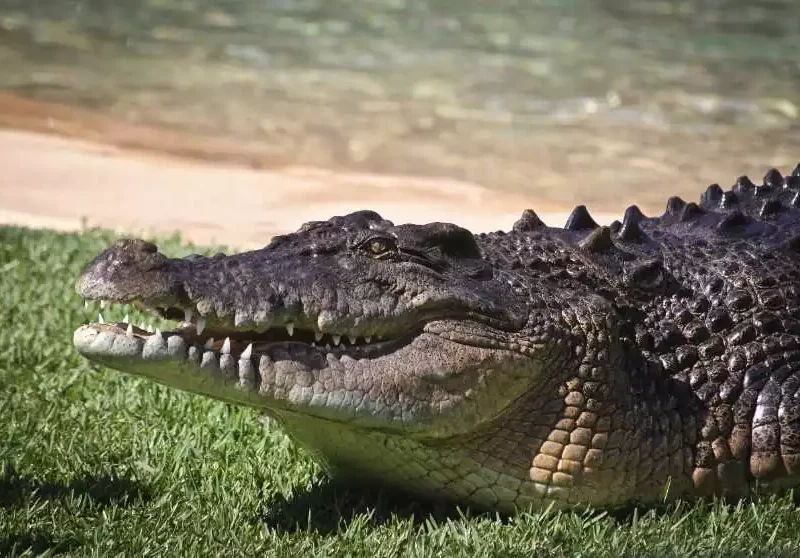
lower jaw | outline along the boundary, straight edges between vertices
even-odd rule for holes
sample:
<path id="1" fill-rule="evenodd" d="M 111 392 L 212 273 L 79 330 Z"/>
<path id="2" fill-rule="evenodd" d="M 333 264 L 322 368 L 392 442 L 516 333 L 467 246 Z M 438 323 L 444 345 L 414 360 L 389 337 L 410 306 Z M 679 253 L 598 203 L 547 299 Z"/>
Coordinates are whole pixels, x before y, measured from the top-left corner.
<path id="1" fill-rule="evenodd" d="M 135 375 L 142 376 L 188 391 L 199 392 L 218 397 L 221 386 L 238 385 L 242 392 L 255 392 L 258 388 L 256 378 L 260 359 L 254 355 L 221 353 L 214 349 L 190 344 L 177 332 L 133 333 L 112 324 L 92 324 L 80 327 L 74 332 L 73 341 L 75 348 L 85 357 L 106 366 Z"/>
<path id="2" fill-rule="evenodd" d="M 120 324 L 90 324 L 78 328 L 74 334 L 74 346 L 83 356 L 102 365 L 130 374 L 147 378 L 171 387 L 233 403 L 257 408 L 279 418 L 298 416 L 338 423 L 346 423 L 352 427 L 394 432 L 399 431 L 427 436 L 433 421 L 441 424 L 433 437 L 440 438 L 462 433 L 464 425 L 446 416 L 428 412 L 427 408 L 411 409 L 414 420 L 397 422 L 397 410 L 376 400 L 375 406 L 363 405 L 364 393 L 351 386 L 367 378 L 377 369 L 378 376 L 369 379 L 377 385 L 384 379 L 379 373 L 410 365 L 409 375 L 434 379 L 430 386 L 437 386 L 448 379 L 443 377 L 436 358 L 426 359 L 412 358 L 413 352 L 445 352 L 446 344 L 453 344 L 460 360 L 470 359 L 462 344 L 425 331 L 405 341 L 389 354 L 389 361 L 354 357 L 341 350 L 338 356 L 302 343 L 271 342 L 237 353 L 190 345 L 180 332 L 158 332 L 151 334 L 130 333 Z M 483 358 L 484 349 L 472 347 L 475 360 Z"/>
<path id="3" fill-rule="evenodd" d="M 152 333 L 125 323 L 84 325 L 76 330 L 73 337 L 74 346 L 84 356 L 105 366 L 135 375 L 147 377 L 161 383 L 187 391 L 204 394 L 217 398 L 261 407 L 281 405 L 280 398 L 275 402 L 268 392 L 275 387 L 266 384 L 266 378 L 274 376 L 276 366 L 283 373 L 296 376 L 294 380 L 302 387 L 313 373 L 326 367 L 330 358 L 337 360 L 348 357 L 356 360 L 370 357 L 370 353 L 384 355 L 409 341 L 400 339 L 359 347 L 338 346 L 328 349 L 299 342 L 255 340 L 249 343 L 232 337 L 224 340 L 202 339 L 185 330 Z"/>

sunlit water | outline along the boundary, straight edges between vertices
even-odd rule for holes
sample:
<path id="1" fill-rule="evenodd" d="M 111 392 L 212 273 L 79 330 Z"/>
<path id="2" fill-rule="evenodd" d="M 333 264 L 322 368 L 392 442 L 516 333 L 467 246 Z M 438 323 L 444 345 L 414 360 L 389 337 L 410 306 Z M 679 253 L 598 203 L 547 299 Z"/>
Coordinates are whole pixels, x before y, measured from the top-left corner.
<path id="1" fill-rule="evenodd" d="M 90 108 L 126 121 L 175 128 L 202 135 L 256 141 L 271 149 L 276 161 L 385 172 L 451 176 L 565 205 L 575 201 L 617 208 L 621 199 L 659 205 L 668 190 L 693 193 L 707 181 L 731 182 L 741 172 L 762 172 L 769 166 L 800 161 L 800 4 L 795 0 L 717 0 L 713 2 L 521 0 L 370 0 L 0 0 L 0 88 L 29 97 Z"/>

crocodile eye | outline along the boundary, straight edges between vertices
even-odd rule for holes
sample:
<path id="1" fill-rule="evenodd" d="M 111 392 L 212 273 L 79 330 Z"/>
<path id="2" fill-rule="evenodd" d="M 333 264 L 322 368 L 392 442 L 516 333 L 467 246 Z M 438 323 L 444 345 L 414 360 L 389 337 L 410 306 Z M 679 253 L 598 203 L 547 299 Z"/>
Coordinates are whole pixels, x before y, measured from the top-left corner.
<path id="1" fill-rule="evenodd" d="M 395 241 L 392 239 L 384 237 L 375 237 L 367 240 L 361 246 L 364 251 L 374 258 L 381 259 L 391 257 L 397 253 L 397 247 Z"/>

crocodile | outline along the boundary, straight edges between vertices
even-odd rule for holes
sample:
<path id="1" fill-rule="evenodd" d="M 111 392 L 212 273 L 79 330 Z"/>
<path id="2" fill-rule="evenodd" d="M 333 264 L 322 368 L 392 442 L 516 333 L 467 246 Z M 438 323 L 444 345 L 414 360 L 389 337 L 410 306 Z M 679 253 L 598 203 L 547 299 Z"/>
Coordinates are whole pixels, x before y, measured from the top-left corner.
<path id="1" fill-rule="evenodd" d="M 800 163 L 787 177 L 771 168 L 759 185 L 742 175 L 728 191 L 713 183 L 695 204 L 671 196 L 662 215 L 649 217 L 630 205 L 621 220 L 599 227 L 584 206 L 575 207 L 563 228 L 548 228 L 532 210 L 526 210 L 510 231 L 475 234 L 451 223 L 396 224 L 369 210 L 307 223 L 294 233 L 274 237 L 263 249 L 229 255 L 166 257 L 153 243 L 138 239 L 120 239 L 85 266 L 77 282 L 77 292 L 90 304 L 129 304 L 181 325 L 172 331 L 150 331 L 125 322 L 87 324 L 74 333 L 74 347 L 94 362 L 184 390 L 263 410 L 333 474 L 353 483 L 369 482 L 399 488 L 410 494 L 503 513 L 547 507 L 602 507 L 708 497 L 740 498 L 758 491 L 790 488 L 800 483 Z"/>

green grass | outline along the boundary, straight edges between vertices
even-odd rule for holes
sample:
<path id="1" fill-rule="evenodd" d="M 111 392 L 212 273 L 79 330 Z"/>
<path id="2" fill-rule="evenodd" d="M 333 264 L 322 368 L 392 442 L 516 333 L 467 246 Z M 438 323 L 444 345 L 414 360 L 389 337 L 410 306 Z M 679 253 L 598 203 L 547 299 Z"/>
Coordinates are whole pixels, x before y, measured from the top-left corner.
<path id="1" fill-rule="evenodd" d="M 114 238 L 108 233 L 92 231 L 80 236 L 0 227 L 0 555 L 53 554 L 87 555 L 206 556 L 449 556 L 790 555 L 800 550 L 800 514 L 790 495 L 730 506 L 717 502 L 621 510 L 532 513 L 505 519 L 410 501 L 407 497 L 364 488 L 343 488 L 331 483 L 315 463 L 256 412 L 184 393 L 93 366 L 72 351 L 72 330 L 88 318 L 72 286 L 80 267 Z M 174 237 L 162 243 L 170 254 L 188 253 Z"/>

